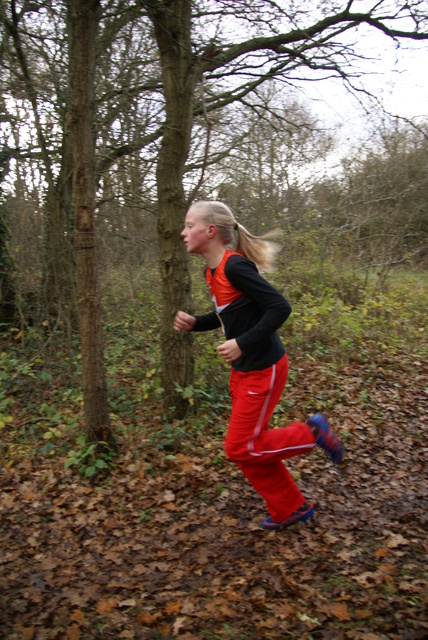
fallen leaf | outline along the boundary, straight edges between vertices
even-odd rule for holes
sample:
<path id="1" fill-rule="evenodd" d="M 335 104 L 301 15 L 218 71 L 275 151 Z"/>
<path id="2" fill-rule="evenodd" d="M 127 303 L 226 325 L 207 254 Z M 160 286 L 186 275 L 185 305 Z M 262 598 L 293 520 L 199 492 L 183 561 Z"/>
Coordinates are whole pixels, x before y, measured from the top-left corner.
<path id="1" fill-rule="evenodd" d="M 136 606 L 137 603 L 135 599 L 129 599 L 121 601 L 118 604 L 119 607 L 132 607 Z"/>
<path id="2" fill-rule="evenodd" d="M 96 612 L 100 615 L 104 615 L 112 612 L 116 607 L 117 606 L 115 600 L 111 599 L 100 600 L 97 604 L 96 607 Z"/>
<path id="3" fill-rule="evenodd" d="M 346 604 L 342 602 L 335 602 L 330 606 L 330 611 L 338 620 L 343 621 L 349 621 L 351 620 L 348 608 Z"/>
<path id="4" fill-rule="evenodd" d="M 161 501 L 166 502 L 171 502 L 175 501 L 176 496 L 175 495 L 172 491 L 168 490 L 167 490 L 162 494 L 161 499 Z"/>
<path id="5" fill-rule="evenodd" d="M 34 625 L 29 627 L 20 627 L 20 632 L 22 635 L 22 640 L 31 640 L 34 636 L 35 629 Z"/>
<path id="6" fill-rule="evenodd" d="M 187 619 L 184 617 L 180 617 L 176 619 L 173 626 L 173 632 L 176 636 L 178 634 L 180 630 L 185 624 Z"/>
<path id="7" fill-rule="evenodd" d="M 82 625 L 84 617 L 84 612 L 80 609 L 76 609 L 75 611 L 70 614 L 70 619 L 75 622 L 80 626 Z"/>
<path id="8" fill-rule="evenodd" d="M 163 637 L 170 637 L 171 630 L 171 626 L 167 623 L 161 622 L 156 625 L 156 629 L 158 634 L 159 634 Z"/>
<path id="9" fill-rule="evenodd" d="M 80 640 L 81 636 L 81 631 L 79 626 L 75 624 L 73 625 L 72 625 L 67 629 L 65 634 L 67 639 L 70 640 Z"/>
<path id="10" fill-rule="evenodd" d="M 405 545 L 409 544 L 407 540 L 400 534 L 390 534 L 387 541 L 387 547 L 391 549 L 396 548 L 401 545 Z"/>
<path id="11" fill-rule="evenodd" d="M 158 619 L 161 615 L 160 613 L 153 614 L 144 611 L 139 614 L 138 621 L 142 624 L 144 624 L 149 626 L 154 624 Z"/>
<path id="12" fill-rule="evenodd" d="M 286 603 L 277 607 L 276 607 L 275 611 L 278 618 L 283 619 L 287 618 L 295 614 L 295 607 Z"/>
<path id="13" fill-rule="evenodd" d="M 182 607 L 182 605 L 181 601 L 178 601 L 174 602 L 169 602 L 165 607 L 165 611 L 167 615 L 170 615 L 179 613 Z"/>

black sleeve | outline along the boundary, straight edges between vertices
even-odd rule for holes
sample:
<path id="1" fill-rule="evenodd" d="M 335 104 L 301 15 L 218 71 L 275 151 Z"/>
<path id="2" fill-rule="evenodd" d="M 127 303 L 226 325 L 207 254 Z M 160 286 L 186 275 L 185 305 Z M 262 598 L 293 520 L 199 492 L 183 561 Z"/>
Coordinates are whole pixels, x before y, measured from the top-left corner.
<path id="1" fill-rule="evenodd" d="M 240 256 L 231 256 L 225 265 L 225 275 L 234 287 L 241 291 L 256 302 L 265 311 L 259 321 L 250 329 L 237 338 L 238 345 L 243 352 L 266 341 L 287 319 L 292 311 L 291 306 L 284 296 L 260 275 L 254 263 Z"/>
<path id="2" fill-rule="evenodd" d="M 199 316 L 195 316 L 196 318 L 196 322 L 192 330 L 193 331 L 204 331 L 216 329 L 220 327 L 221 325 L 220 321 L 215 311 L 213 311 L 207 314 Z"/>

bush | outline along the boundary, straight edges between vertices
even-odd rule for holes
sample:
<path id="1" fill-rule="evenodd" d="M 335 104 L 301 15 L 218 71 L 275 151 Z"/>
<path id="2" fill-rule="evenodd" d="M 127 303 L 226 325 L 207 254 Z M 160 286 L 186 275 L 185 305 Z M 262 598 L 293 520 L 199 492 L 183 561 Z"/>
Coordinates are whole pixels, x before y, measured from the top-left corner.
<path id="1" fill-rule="evenodd" d="M 298 291 L 298 303 L 294 304 L 292 316 L 281 332 L 287 342 L 312 351 L 322 351 L 325 357 L 327 351 L 336 359 L 344 360 L 363 357 L 375 351 L 386 350 L 393 354 L 401 350 L 418 352 L 422 355 L 426 353 L 427 344 L 422 339 L 425 328 L 425 318 L 424 311 L 427 285 L 426 276 L 397 273 L 387 290 L 382 292 L 372 286 L 359 289 L 360 304 L 345 302 L 337 289 L 328 286 L 321 288 L 318 296 L 311 292 Z"/>

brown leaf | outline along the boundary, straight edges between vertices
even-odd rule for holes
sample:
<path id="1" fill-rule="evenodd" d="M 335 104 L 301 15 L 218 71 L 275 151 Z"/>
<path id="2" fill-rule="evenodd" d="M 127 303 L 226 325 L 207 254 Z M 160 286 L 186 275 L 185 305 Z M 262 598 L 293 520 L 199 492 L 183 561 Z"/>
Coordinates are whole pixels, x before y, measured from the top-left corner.
<path id="1" fill-rule="evenodd" d="M 187 620 L 188 619 L 184 617 L 180 617 L 176 619 L 173 626 L 173 632 L 176 636 L 178 634 L 180 630 L 185 624 Z"/>
<path id="2" fill-rule="evenodd" d="M 174 602 L 169 602 L 165 607 L 165 611 L 167 615 L 170 615 L 179 613 L 182 607 L 182 603 L 181 601 L 178 601 Z"/>
<path id="3" fill-rule="evenodd" d="M 78 625 L 74 624 L 67 628 L 66 632 L 66 636 L 67 640 L 80 640 L 81 636 L 81 631 Z"/>
<path id="4" fill-rule="evenodd" d="M 152 614 L 148 612 L 144 611 L 139 614 L 138 621 L 142 624 L 144 624 L 149 626 L 154 624 L 158 619 L 161 615 L 160 613 Z"/>
<path id="5" fill-rule="evenodd" d="M 129 599 L 121 601 L 118 604 L 119 607 L 133 607 L 137 605 L 136 600 L 132 598 L 133 599 Z"/>
<path id="6" fill-rule="evenodd" d="M 146 573 L 147 569 L 144 565 L 140 564 L 138 564 L 132 567 L 132 572 L 136 574 L 137 575 L 141 575 L 145 573 Z"/>
<path id="7" fill-rule="evenodd" d="M 172 502 L 166 502 L 166 503 L 162 505 L 164 509 L 171 511 L 175 511 L 179 508 Z"/>
<path id="8" fill-rule="evenodd" d="M 361 587 L 366 588 L 371 587 L 379 581 L 379 574 L 376 572 L 364 572 L 359 575 L 354 577 L 355 580 Z"/>
<path id="9" fill-rule="evenodd" d="M 35 629 L 34 625 L 29 627 L 20 627 L 20 632 L 22 635 L 22 640 L 31 640 L 34 636 Z"/>
<path id="10" fill-rule="evenodd" d="M 346 604 L 342 602 L 335 602 L 330 608 L 330 612 L 337 618 L 341 621 L 350 621 L 351 619 L 349 613 L 348 608 Z"/>
<path id="11" fill-rule="evenodd" d="M 283 619 L 287 618 L 295 614 L 295 607 L 286 603 L 278 606 L 275 610 L 278 617 L 278 618 Z"/>
<path id="12" fill-rule="evenodd" d="M 101 600 L 97 603 L 96 608 L 96 612 L 100 615 L 104 615 L 112 612 L 116 607 L 117 606 L 115 600 L 114 601 L 111 597 L 110 599 Z"/>
<path id="13" fill-rule="evenodd" d="M 84 612 L 80 609 L 76 609 L 75 611 L 70 614 L 70 619 L 75 622 L 80 626 L 82 625 L 84 617 Z"/>
<path id="14" fill-rule="evenodd" d="M 171 626 L 167 623 L 162 622 L 157 624 L 156 629 L 159 634 L 164 637 L 169 636 L 171 631 Z"/>
<path id="15" fill-rule="evenodd" d="M 393 534 L 391 533 L 387 541 L 387 547 L 393 549 L 391 548 L 396 548 L 401 545 L 406 545 L 408 544 L 408 540 L 407 540 L 400 534 Z"/>
<path id="16" fill-rule="evenodd" d="M 194 604 L 190 599 L 186 599 L 183 603 L 182 607 L 181 612 L 186 615 L 190 615 L 194 613 L 195 609 L 195 605 Z"/>
<path id="17" fill-rule="evenodd" d="M 257 624 L 257 627 L 259 630 L 263 629 L 267 629 L 272 630 L 278 627 L 278 621 L 276 617 L 271 617 L 265 619 Z"/>
<path id="18" fill-rule="evenodd" d="M 112 561 L 114 564 L 119 565 L 122 563 L 122 559 L 120 555 L 112 551 L 109 552 L 105 554 L 105 556 L 106 559 Z"/>
<path id="19" fill-rule="evenodd" d="M 168 490 L 165 490 L 161 497 L 161 501 L 164 502 L 171 502 L 175 501 L 176 496 L 175 495 L 172 491 Z"/>

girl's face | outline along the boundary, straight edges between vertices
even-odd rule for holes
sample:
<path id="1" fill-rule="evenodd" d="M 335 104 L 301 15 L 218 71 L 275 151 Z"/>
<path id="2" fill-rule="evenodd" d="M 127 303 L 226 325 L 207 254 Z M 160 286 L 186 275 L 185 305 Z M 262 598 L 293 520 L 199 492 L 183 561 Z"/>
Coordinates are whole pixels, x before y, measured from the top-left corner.
<path id="1" fill-rule="evenodd" d="M 210 230 L 213 225 L 207 225 L 203 220 L 201 208 L 190 208 L 185 217 L 185 225 L 181 235 L 184 241 L 188 253 L 203 254 L 208 247 L 212 234 Z"/>

